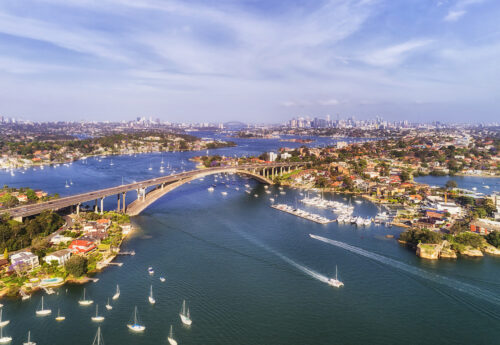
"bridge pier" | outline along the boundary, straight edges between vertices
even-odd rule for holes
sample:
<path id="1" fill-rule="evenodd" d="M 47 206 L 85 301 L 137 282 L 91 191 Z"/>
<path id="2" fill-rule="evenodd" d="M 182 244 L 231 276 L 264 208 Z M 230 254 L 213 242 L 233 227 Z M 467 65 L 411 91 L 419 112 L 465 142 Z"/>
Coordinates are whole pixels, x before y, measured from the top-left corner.
<path id="1" fill-rule="evenodd" d="M 76 215 L 79 216 L 80 210 L 80 205 L 82 204 L 78 203 L 76 206 Z"/>
<path id="2" fill-rule="evenodd" d="M 94 211 L 97 215 L 98 211 L 98 201 L 96 198 L 95 201 Z"/>
<path id="3" fill-rule="evenodd" d="M 126 194 L 124 191 L 122 194 L 122 212 L 125 213 L 126 211 Z"/>
<path id="4" fill-rule="evenodd" d="M 117 211 L 119 214 L 120 210 L 120 194 L 117 194 Z"/>
<path id="5" fill-rule="evenodd" d="M 100 213 L 102 216 L 104 211 L 104 207 L 103 200 L 104 202 L 104 197 L 101 197 L 100 202 L 100 209 L 101 207 L 100 212 Z"/>

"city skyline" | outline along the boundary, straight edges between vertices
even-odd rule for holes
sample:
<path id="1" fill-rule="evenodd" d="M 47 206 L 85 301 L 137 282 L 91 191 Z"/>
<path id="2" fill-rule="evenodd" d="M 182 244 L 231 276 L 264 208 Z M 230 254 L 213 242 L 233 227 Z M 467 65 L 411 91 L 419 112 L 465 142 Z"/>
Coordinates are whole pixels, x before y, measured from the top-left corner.
<path id="1" fill-rule="evenodd" d="M 70 120 L 129 120 L 146 113 L 163 121 L 182 122 L 222 122 L 229 121 L 282 123 L 299 116 L 322 117 L 326 115 L 370 119 L 380 116 L 390 121 L 430 122 L 434 120 L 446 122 L 493 122 L 497 117 L 499 85 L 497 61 L 500 56 L 500 34 L 496 22 L 500 12 L 500 5 L 492 0 L 407 1 L 400 3 L 385 1 L 328 1 L 271 3 L 263 1 L 213 1 L 209 5 L 198 1 L 129 1 L 46 0 L 18 2 L 6 0 L 0 4 L 0 85 L 2 89 L 0 115 L 37 121 Z"/>

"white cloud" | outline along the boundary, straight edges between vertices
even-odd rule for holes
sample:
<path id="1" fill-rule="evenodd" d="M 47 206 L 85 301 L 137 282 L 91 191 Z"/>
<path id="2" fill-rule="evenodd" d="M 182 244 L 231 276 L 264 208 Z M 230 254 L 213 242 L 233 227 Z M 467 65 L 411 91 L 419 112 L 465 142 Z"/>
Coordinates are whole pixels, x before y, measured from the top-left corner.
<path id="1" fill-rule="evenodd" d="M 378 50 L 372 52 L 368 54 L 361 58 L 361 60 L 368 64 L 376 66 L 386 67 L 397 66 L 410 55 L 410 53 L 418 49 L 426 46 L 433 42 L 433 40 L 412 40 L 406 42 L 388 47 Z"/>
<path id="2" fill-rule="evenodd" d="M 485 0 L 458 0 L 452 8 L 450 8 L 443 20 L 449 22 L 455 22 L 462 18 L 467 12 L 467 8 L 472 5 L 481 3 Z"/>
<path id="3" fill-rule="evenodd" d="M 464 10 L 450 10 L 446 16 L 444 17 L 444 21 L 454 22 L 461 18 L 462 16 L 466 14 L 466 11 Z"/>
<path id="4" fill-rule="evenodd" d="M 341 102 L 339 100 L 332 98 L 330 99 L 321 100 L 318 102 L 320 105 L 329 106 L 333 105 L 337 105 Z"/>

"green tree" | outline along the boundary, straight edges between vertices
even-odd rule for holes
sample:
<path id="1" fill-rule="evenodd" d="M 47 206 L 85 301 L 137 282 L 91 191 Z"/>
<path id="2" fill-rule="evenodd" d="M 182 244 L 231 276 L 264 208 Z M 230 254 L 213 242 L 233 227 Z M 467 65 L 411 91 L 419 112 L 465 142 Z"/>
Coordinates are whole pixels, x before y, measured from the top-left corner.
<path id="1" fill-rule="evenodd" d="M 494 231 L 485 236 L 486 241 L 490 244 L 498 248 L 500 248 L 500 231 Z"/>
<path id="2" fill-rule="evenodd" d="M 457 186 L 458 186 L 456 181 L 452 180 L 448 180 L 445 185 L 446 189 L 450 190 L 453 189 L 457 188 Z"/>
<path id="3" fill-rule="evenodd" d="M 7 260 L 9 257 L 8 249 L 6 248 L 5 248 L 3 257 Z"/>
<path id="4" fill-rule="evenodd" d="M 87 273 L 88 267 L 88 260 L 82 256 L 74 255 L 66 262 L 65 267 L 65 268 L 67 272 L 75 277 L 80 277 L 85 274 Z"/>

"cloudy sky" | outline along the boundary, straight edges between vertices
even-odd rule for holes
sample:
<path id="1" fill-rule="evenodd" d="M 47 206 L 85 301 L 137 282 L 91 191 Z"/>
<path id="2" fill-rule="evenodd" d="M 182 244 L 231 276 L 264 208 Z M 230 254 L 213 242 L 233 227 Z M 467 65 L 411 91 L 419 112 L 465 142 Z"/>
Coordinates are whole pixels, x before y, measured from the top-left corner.
<path id="1" fill-rule="evenodd" d="M 391 120 L 492 121 L 500 119 L 500 1 L 490 0 L 165 0 L 0 0 L 0 115 L 36 120 L 116 120 L 147 116 L 173 121 L 218 121 L 279 122 L 295 116 L 319 116 L 370 118 L 378 115 Z"/>

